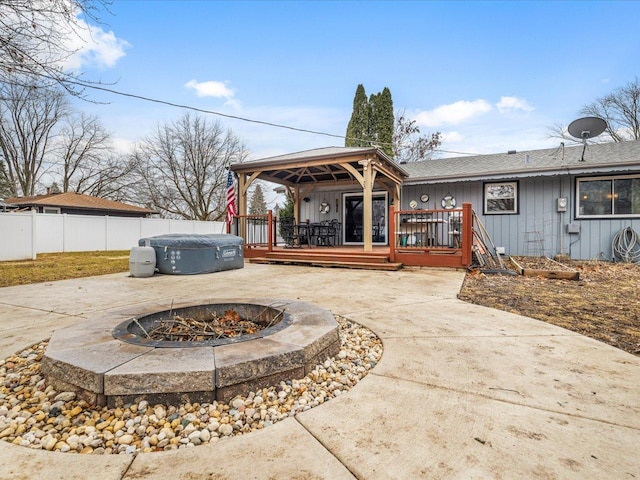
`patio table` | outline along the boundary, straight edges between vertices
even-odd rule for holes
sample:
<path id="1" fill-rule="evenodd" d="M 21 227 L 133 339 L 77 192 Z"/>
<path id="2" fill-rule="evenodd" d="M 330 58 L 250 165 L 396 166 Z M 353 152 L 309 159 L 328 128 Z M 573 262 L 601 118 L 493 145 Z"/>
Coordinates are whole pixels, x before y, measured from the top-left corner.
<path id="1" fill-rule="evenodd" d="M 447 220 L 440 218 L 427 218 L 410 219 L 400 224 L 396 232 L 398 239 L 396 245 L 403 246 L 434 246 L 439 245 L 438 236 L 439 225 L 448 223 Z"/>

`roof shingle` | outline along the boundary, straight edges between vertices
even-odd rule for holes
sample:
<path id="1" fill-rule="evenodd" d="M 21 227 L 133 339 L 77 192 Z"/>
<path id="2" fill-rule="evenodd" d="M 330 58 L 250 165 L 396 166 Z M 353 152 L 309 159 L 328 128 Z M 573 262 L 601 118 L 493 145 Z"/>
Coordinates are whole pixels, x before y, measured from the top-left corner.
<path id="1" fill-rule="evenodd" d="M 9 205 L 28 206 L 39 206 L 64 207 L 84 209 L 117 211 L 124 212 L 155 213 L 153 210 L 107 199 L 71 192 L 64 193 L 40 195 L 28 197 L 17 197 L 5 199 L 4 202 Z"/>
<path id="2" fill-rule="evenodd" d="M 428 160 L 401 165 L 410 174 L 405 183 L 413 183 L 470 180 L 478 180 L 509 176 L 516 177 L 556 175 L 562 173 L 594 173 L 604 171 L 623 171 L 631 169 L 640 170 L 640 141 L 627 141 L 629 142 L 594 144 L 587 146 L 584 156 L 584 161 L 581 161 L 583 146 L 567 147 L 506 153 Z"/>

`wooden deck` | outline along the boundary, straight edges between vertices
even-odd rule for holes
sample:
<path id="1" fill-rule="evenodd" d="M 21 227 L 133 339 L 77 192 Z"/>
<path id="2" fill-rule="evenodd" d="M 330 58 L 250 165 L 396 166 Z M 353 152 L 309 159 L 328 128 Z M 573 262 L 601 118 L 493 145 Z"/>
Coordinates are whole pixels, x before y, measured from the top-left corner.
<path id="1" fill-rule="evenodd" d="M 316 247 L 309 248 L 304 247 L 292 248 L 274 247 L 271 252 L 264 248 L 257 247 L 245 249 L 245 258 L 252 263 L 287 264 L 294 264 L 327 267 L 334 267 L 392 271 L 402 268 L 402 263 L 390 262 L 389 258 L 390 252 L 389 247 L 376 247 L 373 252 L 364 252 L 362 246 Z"/>
<path id="2" fill-rule="evenodd" d="M 482 247 L 474 245 L 473 226 L 473 211 L 470 203 L 464 203 L 462 209 L 410 210 L 394 210 L 391 205 L 388 237 L 391 243 L 386 246 L 373 246 L 373 252 L 365 252 L 363 246 L 317 246 L 311 237 L 312 245 L 285 248 L 283 239 L 279 237 L 279 227 L 271 212 L 265 215 L 253 215 L 235 216 L 234 232 L 245 239 L 245 257 L 249 262 L 294 264 L 367 269 L 390 270 L 397 270 L 404 266 L 467 268 L 472 262 L 472 249 Z"/>

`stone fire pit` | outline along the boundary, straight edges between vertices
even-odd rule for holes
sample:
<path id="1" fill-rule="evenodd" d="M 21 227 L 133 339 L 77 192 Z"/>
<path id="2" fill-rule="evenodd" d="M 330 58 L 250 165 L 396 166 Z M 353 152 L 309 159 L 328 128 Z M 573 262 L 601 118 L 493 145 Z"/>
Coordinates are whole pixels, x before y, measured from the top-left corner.
<path id="1" fill-rule="evenodd" d="M 42 370 L 48 381 L 60 390 L 71 390 L 91 404 L 114 407 L 142 400 L 159 403 L 228 401 L 237 395 L 276 384 L 281 380 L 304 377 L 315 365 L 338 353 L 340 346 L 338 326 L 331 312 L 308 303 L 298 301 L 253 299 L 218 302 L 192 302 L 159 308 L 157 304 L 137 306 L 126 311 L 110 312 L 101 316 L 55 332 L 51 338 L 42 362 Z M 254 333 L 237 337 L 185 342 L 150 340 L 144 334 L 148 327 L 173 315 L 185 316 L 200 309 L 216 310 L 222 312 L 233 309 L 241 315 L 267 327 Z"/>

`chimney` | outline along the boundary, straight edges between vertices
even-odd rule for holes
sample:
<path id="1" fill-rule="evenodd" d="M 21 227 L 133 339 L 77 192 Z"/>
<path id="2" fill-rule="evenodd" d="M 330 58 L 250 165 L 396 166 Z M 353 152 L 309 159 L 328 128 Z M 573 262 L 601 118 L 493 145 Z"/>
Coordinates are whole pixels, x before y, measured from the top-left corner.
<path id="1" fill-rule="evenodd" d="M 49 195 L 51 194 L 51 189 L 52 188 L 48 187 L 46 189 L 46 194 Z"/>

